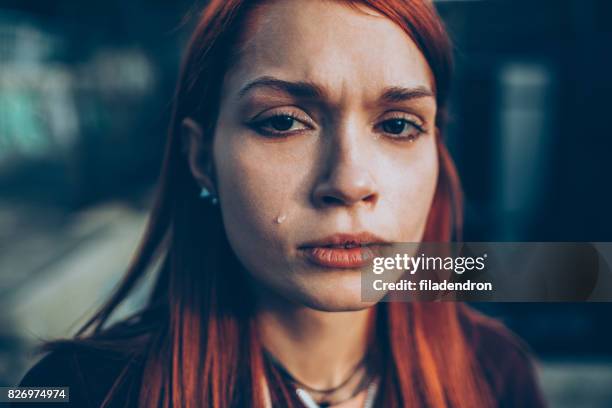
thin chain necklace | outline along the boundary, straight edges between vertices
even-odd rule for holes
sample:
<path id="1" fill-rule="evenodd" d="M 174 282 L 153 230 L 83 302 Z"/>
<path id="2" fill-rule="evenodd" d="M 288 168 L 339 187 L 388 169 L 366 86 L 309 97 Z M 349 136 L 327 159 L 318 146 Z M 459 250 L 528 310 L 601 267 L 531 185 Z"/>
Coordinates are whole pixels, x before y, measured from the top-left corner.
<path id="1" fill-rule="evenodd" d="M 332 404 L 327 402 L 317 403 L 310 393 L 329 395 L 333 393 L 348 384 L 355 376 L 365 364 L 367 358 L 365 357 L 353 368 L 347 378 L 338 385 L 324 389 L 317 389 L 309 386 L 298 380 L 272 355 L 266 350 L 264 350 L 266 356 L 274 365 L 284 378 L 292 384 L 300 401 L 308 408 L 327 408 Z M 366 400 L 365 398 L 364 408 L 371 408 L 373 404 L 377 391 L 378 385 L 378 381 L 372 380 L 368 373 L 366 367 L 366 373 L 353 392 L 349 397 L 342 401 L 333 404 L 339 404 L 353 398 L 361 392 L 367 387 Z"/>
<path id="2" fill-rule="evenodd" d="M 297 388 L 296 393 L 301 402 L 305 405 L 306 408 L 325 408 L 330 405 L 324 404 L 317 404 L 314 400 L 311 395 L 301 388 Z M 378 390 L 378 380 L 372 380 L 368 386 L 365 400 L 363 408 L 372 408 L 374 403 L 375 398 Z M 353 395 L 346 400 L 353 398 L 356 395 Z"/>

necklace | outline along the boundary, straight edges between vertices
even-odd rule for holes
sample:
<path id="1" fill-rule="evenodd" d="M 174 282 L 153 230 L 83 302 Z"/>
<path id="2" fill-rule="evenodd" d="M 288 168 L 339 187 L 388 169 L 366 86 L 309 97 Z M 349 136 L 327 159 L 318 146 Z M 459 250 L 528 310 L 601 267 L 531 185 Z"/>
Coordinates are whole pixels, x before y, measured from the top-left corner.
<path id="1" fill-rule="evenodd" d="M 365 362 L 365 358 L 358 362 L 353 368 L 350 372 L 346 379 L 336 386 L 324 389 L 318 389 L 307 385 L 302 382 L 294 377 L 275 357 L 268 353 L 268 358 L 274 363 L 274 364 L 282 375 L 290 382 L 296 386 L 296 388 L 300 388 L 305 390 L 311 393 L 324 394 L 330 394 L 340 389 L 349 383 L 355 376 L 360 370 L 359 369 L 363 366 Z"/>
<path id="2" fill-rule="evenodd" d="M 324 404 L 317 404 L 311 396 L 304 390 L 300 388 L 296 388 L 296 393 L 301 402 L 305 405 L 306 408 L 324 408 L 330 405 Z M 368 386 L 365 400 L 363 408 L 372 408 L 378 389 L 378 382 L 379 381 L 375 380 L 370 382 Z M 353 397 L 352 395 L 349 399 Z"/>
<path id="3" fill-rule="evenodd" d="M 329 398 L 329 396 L 349 383 L 366 363 L 366 356 L 355 365 L 345 380 L 336 386 L 324 389 L 316 389 L 305 384 L 297 379 L 270 353 L 264 350 L 265 355 L 273 364 L 284 378 L 287 381 L 292 384 L 300 401 L 308 408 L 326 408 L 332 405 L 331 402 L 324 401 Z M 365 375 L 359 382 L 351 395 L 341 401 L 334 402 L 335 405 L 351 399 L 367 388 L 366 398 L 364 408 L 371 408 L 377 391 L 378 382 L 373 380 L 365 366 Z M 317 403 L 311 394 L 322 394 L 324 402 Z"/>

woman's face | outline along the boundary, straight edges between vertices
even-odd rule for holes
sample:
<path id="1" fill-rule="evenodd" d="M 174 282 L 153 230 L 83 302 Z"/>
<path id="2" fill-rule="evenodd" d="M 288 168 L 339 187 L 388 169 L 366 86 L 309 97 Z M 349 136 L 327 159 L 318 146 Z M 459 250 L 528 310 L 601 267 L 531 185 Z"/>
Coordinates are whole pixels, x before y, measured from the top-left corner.
<path id="1" fill-rule="evenodd" d="M 370 305 L 361 302 L 360 268 L 378 249 L 381 242 L 417 242 L 421 240 L 437 182 L 438 168 L 434 121 L 436 112 L 432 75 L 425 59 L 404 31 L 390 20 L 367 9 L 356 10 L 339 3 L 326 1 L 280 0 L 267 3 L 251 16 L 237 62 L 225 76 L 220 111 L 213 140 L 213 156 L 222 216 L 230 244 L 243 265 L 259 284 L 291 301 L 321 310 L 335 311 L 359 309 Z"/>

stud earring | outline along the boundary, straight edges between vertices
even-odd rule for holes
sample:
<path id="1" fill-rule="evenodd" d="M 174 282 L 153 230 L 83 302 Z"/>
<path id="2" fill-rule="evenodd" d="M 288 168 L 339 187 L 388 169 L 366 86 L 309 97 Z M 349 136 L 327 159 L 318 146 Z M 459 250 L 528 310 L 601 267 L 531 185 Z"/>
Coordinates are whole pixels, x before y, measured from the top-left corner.
<path id="1" fill-rule="evenodd" d="M 218 203 L 218 198 L 213 194 L 205 187 L 204 186 L 201 190 L 200 194 L 200 198 L 206 200 L 210 200 L 213 205 L 217 205 Z"/>

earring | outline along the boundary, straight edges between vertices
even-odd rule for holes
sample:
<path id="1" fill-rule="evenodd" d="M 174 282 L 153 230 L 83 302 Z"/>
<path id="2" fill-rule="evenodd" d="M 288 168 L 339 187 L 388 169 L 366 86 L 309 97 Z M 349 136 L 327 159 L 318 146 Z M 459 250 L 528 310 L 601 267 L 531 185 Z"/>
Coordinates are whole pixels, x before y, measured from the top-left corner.
<path id="1" fill-rule="evenodd" d="M 200 194 L 200 198 L 206 200 L 210 200 L 213 205 L 217 205 L 218 203 L 218 198 L 214 195 L 205 187 L 204 186 L 201 190 Z"/>

